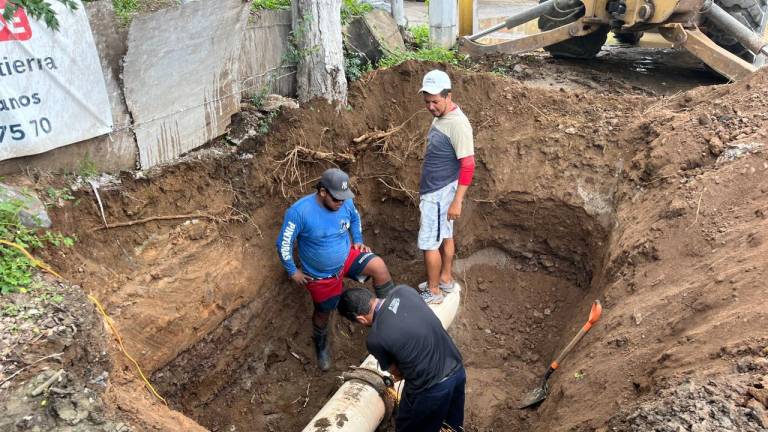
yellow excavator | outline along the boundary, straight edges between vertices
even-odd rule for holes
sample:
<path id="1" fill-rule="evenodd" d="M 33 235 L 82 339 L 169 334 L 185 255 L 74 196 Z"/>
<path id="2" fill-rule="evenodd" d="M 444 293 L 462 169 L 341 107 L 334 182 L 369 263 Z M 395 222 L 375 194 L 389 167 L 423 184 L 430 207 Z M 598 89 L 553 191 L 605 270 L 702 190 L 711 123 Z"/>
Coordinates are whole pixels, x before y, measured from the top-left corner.
<path id="1" fill-rule="evenodd" d="M 544 0 L 536 6 L 508 18 L 498 25 L 460 39 L 460 51 L 474 57 L 492 53 L 517 54 L 543 48 L 556 57 L 589 59 L 595 57 L 606 41 L 608 32 L 613 31 L 619 41 L 635 43 L 643 32 L 657 32 L 676 46 L 685 48 L 713 69 L 731 80 L 739 80 L 753 72 L 765 62 L 768 55 L 768 44 L 762 38 L 768 20 L 768 0 Z M 538 18 L 539 33 L 496 44 L 481 44 L 480 39 L 503 28 L 511 29 Z"/>

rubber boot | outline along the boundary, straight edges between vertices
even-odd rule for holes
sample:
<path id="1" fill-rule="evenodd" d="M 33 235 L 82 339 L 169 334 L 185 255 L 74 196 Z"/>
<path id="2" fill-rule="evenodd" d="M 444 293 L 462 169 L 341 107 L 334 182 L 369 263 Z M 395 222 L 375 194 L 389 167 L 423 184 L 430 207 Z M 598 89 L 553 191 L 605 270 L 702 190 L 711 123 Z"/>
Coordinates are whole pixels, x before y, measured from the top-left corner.
<path id="1" fill-rule="evenodd" d="M 381 285 L 375 286 L 374 287 L 375 294 L 377 298 L 381 299 L 385 299 L 389 294 L 395 287 L 395 283 L 391 280 Z"/>
<path id="2" fill-rule="evenodd" d="M 327 327 L 323 328 L 313 326 L 313 340 L 315 347 L 318 365 L 321 371 L 326 372 L 331 368 L 331 355 L 328 342 L 328 336 Z"/>

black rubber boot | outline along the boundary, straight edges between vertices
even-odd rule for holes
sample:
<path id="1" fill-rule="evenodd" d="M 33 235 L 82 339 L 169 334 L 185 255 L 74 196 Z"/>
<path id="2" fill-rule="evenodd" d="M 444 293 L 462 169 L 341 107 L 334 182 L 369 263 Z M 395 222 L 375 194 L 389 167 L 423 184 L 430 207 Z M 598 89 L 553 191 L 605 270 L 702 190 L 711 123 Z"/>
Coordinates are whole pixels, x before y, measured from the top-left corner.
<path id="1" fill-rule="evenodd" d="M 374 287 L 375 294 L 377 298 L 381 299 L 385 299 L 389 294 L 395 287 L 395 283 L 391 280 L 381 285 L 375 286 Z"/>
<path id="2" fill-rule="evenodd" d="M 328 342 L 328 338 L 327 327 L 323 328 L 313 326 L 313 340 L 317 357 L 318 367 L 324 372 L 328 371 L 331 367 L 331 355 Z"/>

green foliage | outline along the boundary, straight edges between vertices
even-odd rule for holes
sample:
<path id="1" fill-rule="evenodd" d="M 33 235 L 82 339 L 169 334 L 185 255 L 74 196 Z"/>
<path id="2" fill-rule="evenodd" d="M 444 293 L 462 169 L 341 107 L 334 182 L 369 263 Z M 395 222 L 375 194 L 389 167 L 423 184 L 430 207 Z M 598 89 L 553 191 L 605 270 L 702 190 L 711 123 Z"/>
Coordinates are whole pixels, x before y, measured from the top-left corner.
<path id="1" fill-rule="evenodd" d="M 68 201 L 75 200 L 74 196 L 70 194 L 69 190 L 65 188 L 59 189 L 52 187 L 48 187 L 46 190 L 47 200 L 46 204 L 52 206 L 61 207 L 64 201 Z"/>
<path id="2" fill-rule="evenodd" d="M 121 21 L 125 25 L 129 24 L 134 15 L 138 12 L 140 6 L 138 0 L 112 0 L 114 10 L 116 15 Z"/>
<path id="3" fill-rule="evenodd" d="M 288 37 L 288 47 L 282 58 L 282 64 L 296 64 L 301 60 L 319 50 L 319 46 L 314 46 L 306 48 L 300 48 L 301 42 L 305 37 L 309 29 L 309 24 L 312 18 L 310 15 L 305 15 L 298 23 L 290 33 Z"/>
<path id="4" fill-rule="evenodd" d="M 21 312 L 19 308 L 16 304 L 11 303 L 9 304 L 4 305 L 2 309 L 0 309 L 0 316 L 9 317 L 14 317 L 18 316 Z"/>
<path id="5" fill-rule="evenodd" d="M 252 96 L 250 101 L 253 106 L 257 108 L 261 107 L 265 98 L 269 93 L 271 87 L 272 79 L 270 79 L 267 84 L 262 87 L 256 95 Z"/>
<path id="6" fill-rule="evenodd" d="M 19 7 L 23 8 L 30 17 L 37 20 L 42 20 L 47 27 L 55 31 L 59 30 L 60 24 L 55 12 L 48 1 L 40 0 L 7 0 L 5 8 L 3 12 L 3 19 L 10 20 Z M 73 11 L 78 9 L 78 3 L 73 0 L 56 0 L 63 4 L 66 8 Z M 92 0 L 82 0 L 87 2 Z"/>
<path id="7" fill-rule="evenodd" d="M 457 65 L 462 61 L 464 57 L 452 50 L 438 47 L 424 48 L 414 51 L 396 51 L 389 54 L 380 60 L 378 66 L 382 68 L 392 67 L 409 60 L 428 61 L 446 63 Z"/>
<path id="8" fill-rule="evenodd" d="M 69 247 L 74 244 L 75 239 L 52 231 L 46 231 L 40 232 L 29 228 L 23 225 L 19 217 L 23 204 L 18 200 L 0 202 L 0 239 L 15 243 L 29 251 L 51 245 L 56 247 L 65 246 Z M 12 292 L 25 292 L 32 280 L 32 271 L 34 264 L 23 254 L 15 248 L 0 244 L 0 295 Z"/>
<path id="9" fill-rule="evenodd" d="M 422 24 L 410 28 L 409 30 L 413 38 L 413 42 L 414 46 L 418 49 L 428 48 L 432 46 L 429 39 L 429 26 L 426 24 Z"/>
<path id="10" fill-rule="evenodd" d="M 96 165 L 94 161 L 90 157 L 87 152 L 83 159 L 79 162 L 79 166 L 78 173 L 81 177 L 86 178 L 92 178 L 97 177 L 99 173 Z"/>
<path id="11" fill-rule="evenodd" d="M 360 2 L 359 0 L 343 0 L 341 8 L 341 20 L 342 24 L 346 24 L 353 20 L 355 17 L 362 16 L 367 13 L 373 10 L 373 6 L 369 4 Z"/>
<path id="12" fill-rule="evenodd" d="M 258 128 L 258 133 L 262 135 L 266 135 L 270 131 L 271 125 L 274 119 L 279 115 L 279 111 L 277 110 L 268 112 L 266 116 L 259 121 Z"/>
<path id="13" fill-rule="evenodd" d="M 251 6 L 251 11 L 264 10 L 283 10 L 290 9 L 291 5 L 291 0 L 254 0 Z"/>
<path id="14" fill-rule="evenodd" d="M 356 80 L 366 73 L 372 70 L 371 64 L 357 54 L 344 49 L 344 61 L 345 75 L 349 83 Z"/>

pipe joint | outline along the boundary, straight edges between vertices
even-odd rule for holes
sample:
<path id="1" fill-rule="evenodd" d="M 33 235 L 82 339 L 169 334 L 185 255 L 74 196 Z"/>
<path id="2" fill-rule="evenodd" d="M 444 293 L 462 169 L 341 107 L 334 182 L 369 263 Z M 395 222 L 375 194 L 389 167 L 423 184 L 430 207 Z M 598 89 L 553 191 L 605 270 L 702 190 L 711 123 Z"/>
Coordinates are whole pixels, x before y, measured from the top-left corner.
<path id="1" fill-rule="evenodd" d="M 385 409 L 384 416 L 379 426 L 379 430 L 385 430 L 388 424 L 397 402 L 397 393 L 394 389 L 394 382 L 391 376 L 382 374 L 375 370 L 364 367 L 358 367 L 350 366 L 349 371 L 342 373 L 342 384 L 348 381 L 355 380 L 371 387 L 378 393 L 384 403 Z"/>

